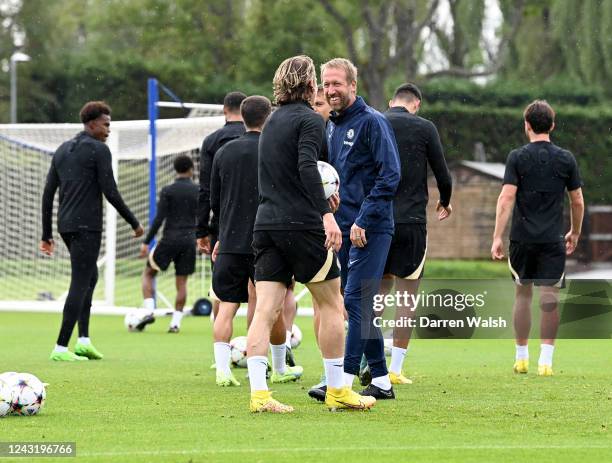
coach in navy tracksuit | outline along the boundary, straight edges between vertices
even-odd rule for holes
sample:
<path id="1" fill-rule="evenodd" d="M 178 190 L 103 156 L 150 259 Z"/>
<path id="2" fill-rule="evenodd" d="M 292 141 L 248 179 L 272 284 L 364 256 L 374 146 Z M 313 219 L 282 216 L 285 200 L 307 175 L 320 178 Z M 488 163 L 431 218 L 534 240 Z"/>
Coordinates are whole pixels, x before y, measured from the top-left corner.
<path id="1" fill-rule="evenodd" d="M 330 162 L 338 171 L 340 178 L 340 206 L 336 214 L 336 220 L 343 234 L 343 243 L 339 255 L 345 306 L 349 315 L 349 325 L 345 355 L 344 371 L 349 386 L 358 373 L 361 357 L 365 353 L 372 375 L 372 383 L 360 394 L 373 396 L 379 399 L 392 399 L 394 395 L 389 379 L 384 353 L 384 345 L 380 329 L 373 326 L 372 296 L 378 291 L 394 228 L 392 200 L 400 180 L 400 162 L 394 135 L 391 126 L 382 114 L 365 104 L 362 98 L 356 96 L 357 71 L 354 65 L 346 59 L 336 58 L 322 65 L 322 80 L 326 98 L 333 110 L 327 129 L 327 138 Z"/>

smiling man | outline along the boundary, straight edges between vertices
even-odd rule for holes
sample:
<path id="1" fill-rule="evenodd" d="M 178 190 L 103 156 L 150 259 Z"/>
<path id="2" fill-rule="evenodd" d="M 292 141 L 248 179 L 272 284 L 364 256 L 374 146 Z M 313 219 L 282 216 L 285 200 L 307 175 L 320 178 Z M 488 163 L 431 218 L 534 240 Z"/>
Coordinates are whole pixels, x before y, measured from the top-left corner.
<path id="1" fill-rule="evenodd" d="M 382 332 L 372 324 L 374 312 L 372 308 L 373 298 L 379 287 L 394 229 L 393 210 L 393 198 L 400 180 L 400 166 L 398 152 L 392 128 L 386 118 L 356 95 L 357 81 L 357 69 L 348 59 L 334 58 L 321 66 L 321 78 L 326 98 L 332 109 L 327 130 L 329 161 L 338 171 L 340 178 L 340 205 L 336 215 L 343 237 L 339 257 L 345 306 L 349 317 L 349 324 L 344 363 L 345 381 L 349 387 L 358 373 L 361 357 L 365 352 L 372 374 L 372 384 L 360 394 L 380 399 L 393 399 L 394 394 L 389 378 L 385 360 Z"/>
<path id="2" fill-rule="evenodd" d="M 71 270 L 71 283 L 64 307 L 62 324 L 55 348 L 49 359 L 56 361 L 71 361 L 104 358 L 92 344 L 89 337 L 89 324 L 92 296 L 98 279 L 97 262 L 101 243 L 102 225 L 102 193 L 134 231 L 134 237 L 143 236 L 144 230 L 123 200 L 117 188 L 112 169 L 112 155 L 105 143 L 110 133 L 111 108 L 102 101 L 93 101 L 85 104 L 79 114 L 85 129 L 72 139 L 63 143 L 53 155 L 42 199 L 42 224 L 43 232 L 39 247 L 42 252 L 48 255 L 53 255 L 55 245 L 52 234 L 52 219 L 54 196 L 59 187 L 58 231 L 70 252 Z M 79 335 L 74 354 L 68 350 L 68 344 L 77 319 Z"/>

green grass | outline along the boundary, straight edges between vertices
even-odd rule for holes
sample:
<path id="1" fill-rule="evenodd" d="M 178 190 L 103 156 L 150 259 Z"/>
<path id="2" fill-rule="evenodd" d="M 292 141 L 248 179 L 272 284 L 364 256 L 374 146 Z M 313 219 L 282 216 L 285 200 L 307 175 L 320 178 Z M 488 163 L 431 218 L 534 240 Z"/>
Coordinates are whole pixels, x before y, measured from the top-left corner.
<path id="1" fill-rule="evenodd" d="M 214 385 L 214 372 L 208 369 L 212 361 L 211 327 L 209 318 L 186 318 L 180 335 L 166 335 L 168 319 L 160 319 L 143 334 L 126 333 L 120 317 L 99 316 L 92 319 L 92 339 L 107 358 L 78 364 L 54 364 L 47 360 L 60 322 L 60 315 L 0 313 L 1 369 L 32 372 L 50 384 L 45 409 L 36 417 L 10 417 L 0 420 L 0 441 L 76 441 L 78 461 L 107 462 L 271 462 L 310 461 L 320 462 L 391 461 L 460 461 L 464 462 L 517 461 L 560 462 L 612 460 L 612 372 L 612 346 L 609 340 L 560 340 L 555 355 L 555 374 L 552 378 L 538 378 L 533 371 L 520 377 L 511 373 L 514 347 L 512 340 L 415 340 L 407 359 L 407 371 L 415 384 L 396 388 L 397 400 L 379 403 L 370 413 L 332 413 L 306 396 L 307 388 L 318 380 L 322 364 L 314 342 L 310 318 L 297 320 L 304 333 L 304 343 L 294 352 L 306 371 L 301 383 L 275 386 L 276 397 L 295 406 L 297 412 L 288 416 L 253 415 L 248 412 L 248 381 L 239 388 L 221 390 Z M 244 319 L 238 319 L 235 335 L 245 334 Z M 537 361 L 537 342 L 533 342 L 531 356 Z M 243 381 L 245 370 L 236 370 L 237 377 Z"/>
<path id="2" fill-rule="evenodd" d="M 50 292 L 54 298 L 59 298 L 69 287 L 70 264 L 68 260 L 55 259 L 19 260 L 0 260 L 0 300 L 36 300 L 40 292 Z M 504 263 L 479 260 L 432 260 L 426 261 L 425 278 L 466 278 L 509 278 L 508 266 Z M 142 303 L 141 286 L 141 274 L 145 264 L 143 259 L 119 259 L 116 264 L 116 274 L 120 276 L 116 280 L 116 291 L 115 306 L 139 307 Z M 205 297 L 209 287 L 211 272 L 207 271 L 207 278 L 203 280 L 201 270 L 201 260 L 197 259 L 196 273 L 189 280 L 187 305 L 191 305 L 198 298 Z M 175 298 L 174 275 L 172 266 L 169 271 L 161 274 L 158 278 L 158 288 L 172 304 Z M 94 298 L 104 299 L 104 274 L 101 270 Z M 311 295 L 307 292 L 299 303 L 301 307 L 312 307 Z M 303 289 L 303 285 L 296 284 L 296 295 Z"/>

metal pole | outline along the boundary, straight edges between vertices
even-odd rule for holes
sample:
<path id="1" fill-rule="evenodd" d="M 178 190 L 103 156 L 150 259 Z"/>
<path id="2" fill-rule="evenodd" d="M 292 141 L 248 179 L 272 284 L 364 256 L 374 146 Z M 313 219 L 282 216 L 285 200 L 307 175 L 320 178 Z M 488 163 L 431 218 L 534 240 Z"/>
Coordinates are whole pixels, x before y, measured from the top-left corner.
<path id="1" fill-rule="evenodd" d="M 17 72 L 16 68 L 18 63 L 11 57 L 9 61 L 10 69 L 10 122 L 13 124 L 17 123 Z"/>

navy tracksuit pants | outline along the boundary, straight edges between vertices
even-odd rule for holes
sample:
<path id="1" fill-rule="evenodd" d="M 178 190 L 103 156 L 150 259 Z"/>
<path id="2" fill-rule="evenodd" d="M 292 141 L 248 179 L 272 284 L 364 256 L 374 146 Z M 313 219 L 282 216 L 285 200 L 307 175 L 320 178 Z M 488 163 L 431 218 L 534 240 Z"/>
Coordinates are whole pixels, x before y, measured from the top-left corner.
<path id="1" fill-rule="evenodd" d="M 344 304 L 348 314 L 349 322 L 344 361 L 344 372 L 357 376 L 362 355 L 366 356 L 373 378 L 384 376 L 388 374 L 384 352 L 384 343 L 381 330 L 373 325 L 373 296 L 378 293 L 392 237 L 391 233 L 366 232 L 367 245 L 363 248 L 357 248 L 352 245 L 348 234 L 343 234 L 343 243 L 338 256 L 340 264 L 342 286 L 344 290 Z"/>

